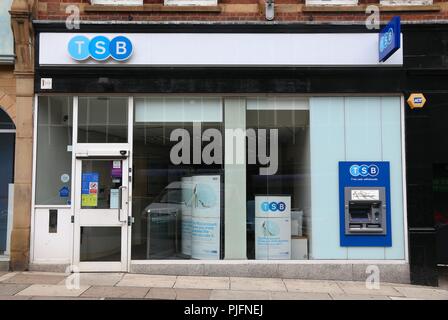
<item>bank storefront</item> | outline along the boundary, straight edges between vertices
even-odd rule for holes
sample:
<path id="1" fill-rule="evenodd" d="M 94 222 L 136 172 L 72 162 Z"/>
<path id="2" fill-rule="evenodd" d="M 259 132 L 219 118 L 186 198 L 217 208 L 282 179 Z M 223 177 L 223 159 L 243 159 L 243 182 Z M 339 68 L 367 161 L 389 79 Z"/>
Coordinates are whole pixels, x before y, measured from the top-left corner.
<path id="1" fill-rule="evenodd" d="M 393 281 L 409 281 L 407 254 L 403 127 L 403 98 L 400 93 L 387 91 L 375 86 L 375 70 L 397 70 L 402 64 L 403 56 L 401 48 L 385 62 L 378 62 L 378 34 L 357 32 L 343 33 L 287 33 L 216 30 L 171 32 L 160 30 L 117 33 L 95 27 L 81 33 L 51 32 L 46 26 L 37 29 L 38 47 L 36 89 L 33 202 L 31 248 L 31 266 L 36 269 L 71 266 L 77 271 L 115 271 L 169 274 L 278 276 L 345 279 L 363 279 L 368 265 L 378 266 L 386 278 Z M 374 77 L 368 90 L 347 80 L 347 88 L 338 92 L 352 72 L 361 72 Z M 328 79 L 331 70 L 342 75 L 340 79 Z"/>

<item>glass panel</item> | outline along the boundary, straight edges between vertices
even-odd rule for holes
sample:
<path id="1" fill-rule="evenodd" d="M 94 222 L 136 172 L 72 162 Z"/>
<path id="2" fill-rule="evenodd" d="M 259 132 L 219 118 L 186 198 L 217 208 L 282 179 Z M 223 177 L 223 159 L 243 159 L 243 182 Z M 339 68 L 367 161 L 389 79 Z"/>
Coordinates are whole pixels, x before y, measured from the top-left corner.
<path id="1" fill-rule="evenodd" d="M 2 109 L 1 110 L 1 105 L 0 108 L 0 129 L 15 129 L 15 126 L 13 122 L 7 113 Z"/>
<path id="2" fill-rule="evenodd" d="M 128 141 L 128 98 L 122 97 L 80 97 L 78 109 L 78 143 L 124 143 Z"/>
<path id="3" fill-rule="evenodd" d="M 106 262 L 121 261 L 121 227 L 81 227 L 80 262 L 93 261 L 102 261 Z"/>
<path id="4" fill-rule="evenodd" d="M 81 209 L 117 209 L 119 205 L 119 187 L 122 186 L 122 160 L 82 160 L 81 195 Z"/>
<path id="5" fill-rule="evenodd" d="M 222 102 L 217 98 L 219 110 L 204 112 L 205 99 L 173 99 L 169 101 L 170 107 L 164 110 L 168 99 L 136 99 L 136 116 L 134 125 L 133 184 L 133 215 L 135 219 L 132 230 L 132 259 L 219 259 L 223 257 L 223 184 L 223 155 L 221 135 L 223 131 L 222 114 Z M 212 161 L 203 151 L 211 141 L 216 144 L 210 154 L 217 157 Z M 207 105 L 213 109 L 216 104 L 212 98 Z M 182 112 L 174 112 L 176 103 Z M 155 111 L 154 115 L 148 114 L 145 110 Z M 201 122 L 191 122 L 192 117 Z M 204 119 L 213 120 L 209 122 L 200 121 Z M 164 119 L 169 121 L 159 122 Z"/>
<path id="6" fill-rule="evenodd" d="M 13 183 L 14 175 L 14 160 L 15 138 L 15 133 L 0 133 L 0 255 L 6 251 L 8 217 L 9 205 L 12 205 L 9 202 L 9 184 Z"/>
<path id="7" fill-rule="evenodd" d="M 297 104 L 292 104 L 289 111 L 288 106 L 283 103 L 267 103 L 260 104 L 259 110 L 254 104 L 246 113 L 247 136 L 254 139 L 248 139 L 248 149 L 246 185 L 247 197 L 247 259 L 272 260 L 292 259 L 297 260 L 308 259 L 308 250 L 310 222 L 310 171 L 309 148 L 309 112 L 305 110 L 298 110 Z"/>
<path id="8" fill-rule="evenodd" d="M 46 97 L 40 96 L 38 101 L 37 138 L 36 199 L 36 205 L 65 205 L 70 203 L 70 187 L 72 160 L 72 155 L 68 148 L 72 143 L 72 97 L 57 96 L 53 97 Z"/>

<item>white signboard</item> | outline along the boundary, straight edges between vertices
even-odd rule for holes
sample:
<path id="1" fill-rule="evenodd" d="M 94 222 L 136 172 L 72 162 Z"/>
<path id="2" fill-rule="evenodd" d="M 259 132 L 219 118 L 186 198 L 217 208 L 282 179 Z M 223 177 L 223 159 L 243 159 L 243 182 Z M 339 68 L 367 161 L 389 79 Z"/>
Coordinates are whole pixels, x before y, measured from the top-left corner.
<path id="1" fill-rule="evenodd" d="M 378 62 L 378 33 L 312 33 L 307 34 L 291 33 L 258 33 L 254 34 L 246 33 L 39 33 L 39 66 L 46 66 L 70 65 L 75 66 L 103 65 L 108 66 L 152 66 L 157 67 L 166 66 L 170 67 L 183 66 L 331 66 L 401 66 L 403 62 L 403 53 L 401 48 L 384 63 Z M 80 50 L 81 59 L 76 60 L 69 54 L 69 42 L 75 37 L 84 37 L 84 42 L 71 41 L 75 43 L 71 50 Z M 115 43 L 118 38 L 127 43 L 127 47 L 132 47 L 132 51 L 120 58 L 120 46 Z M 97 45 L 98 53 L 91 52 L 87 42 L 92 42 Z M 109 49 L 109 53 L 101 55 Z M 106 44 L 110 43 L 110 49 Z"/>

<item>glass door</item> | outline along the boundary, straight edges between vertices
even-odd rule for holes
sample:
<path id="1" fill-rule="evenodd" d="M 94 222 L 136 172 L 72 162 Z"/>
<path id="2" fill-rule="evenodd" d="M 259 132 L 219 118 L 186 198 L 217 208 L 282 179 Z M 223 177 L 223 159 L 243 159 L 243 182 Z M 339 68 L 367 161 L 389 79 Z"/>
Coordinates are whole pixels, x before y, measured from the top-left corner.
<path id="1" fill-rule="evenodd" d="M 76 176 L 75 210 L 74 219 L 75 228 L 74 245 L 74 266 L 80 271 L 127 271 L 128 248 L 127 241 L 129 212 L 128 208 L 129 198 L 128 172 L 129 168 L 127 157 L 122 158 L 102 156 L 97 158 L 87 157 L 76 160 L 75 168 Z"/>

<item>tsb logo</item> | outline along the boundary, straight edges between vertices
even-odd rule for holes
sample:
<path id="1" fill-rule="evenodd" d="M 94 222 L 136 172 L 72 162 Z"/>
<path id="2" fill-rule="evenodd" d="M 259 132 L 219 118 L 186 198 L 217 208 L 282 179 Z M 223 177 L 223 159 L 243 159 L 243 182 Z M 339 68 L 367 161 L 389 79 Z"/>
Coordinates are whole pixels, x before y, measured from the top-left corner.
<path id="1" fill-rule="evenodd" d="M 79 35 L 72 38 L 68 44 L 68 51 L 71 57 L 76 60 L 81 61 L 88 59 L 90 57 L 97 61 L 103 61 L 111 57 L 115 60 L 120 61 L 125 61 L 132 55 L 133 49 L 131 41 L 126 37 L 122 36 L 118 36 L 110 40 L 104 36 L 96 36 L 89 40 L 87 37 Z"/>
<path id="2" fill-rule="evenodd" d="M 282 212 L 285 211 L 286 207 L 286 204 L 283 202 L 263 202 L 261 205 L 261 207 L 262 211 L 266 212 L 271 211 L 276 212 L 274 211 L 278 211 Z"/>
<path id="3" fill-rule="evenodd" d="M 355 177 L 361 176 L 364 177 L 371 176 L 369 177 L 374 177 L 378 175 L 379 171 L 379 170 L 378 166 L 374 165 L 352 165 L 349 170 L 350 170 L 350 174 Z"/>

